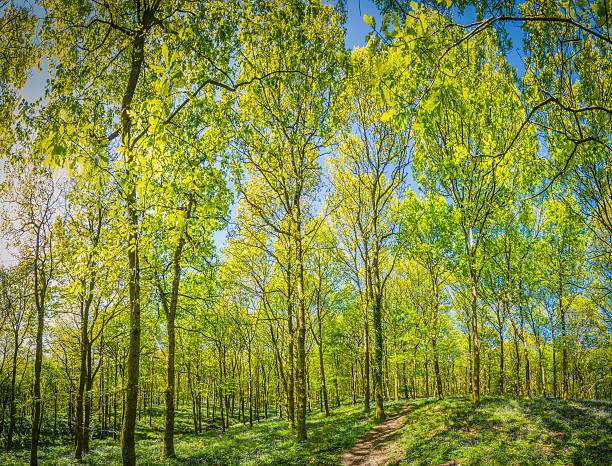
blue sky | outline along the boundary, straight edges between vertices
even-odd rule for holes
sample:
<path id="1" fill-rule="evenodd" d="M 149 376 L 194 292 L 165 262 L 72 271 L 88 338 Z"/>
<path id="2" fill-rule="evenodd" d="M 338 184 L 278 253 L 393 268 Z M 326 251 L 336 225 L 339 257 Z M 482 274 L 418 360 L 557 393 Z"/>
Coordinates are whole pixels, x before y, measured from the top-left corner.
<path id="1" fill-rule="evenodd" d="M 380 23 L 380 16 L 378 10 L 370 0 L 347 0 L 347 19 L 345 43 L 348 48 L 365 45 L 365 37 L 371 30 L 370 26 L 366 25 L 363 21 L 364 13 L 375 18 L 378 26 Z"/>

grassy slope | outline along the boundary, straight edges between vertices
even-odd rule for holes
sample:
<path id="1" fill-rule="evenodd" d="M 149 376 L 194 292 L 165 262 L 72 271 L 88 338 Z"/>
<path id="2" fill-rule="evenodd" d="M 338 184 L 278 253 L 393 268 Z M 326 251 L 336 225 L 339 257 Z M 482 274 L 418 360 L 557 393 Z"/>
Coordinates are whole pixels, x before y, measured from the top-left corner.
<path id="1" fill-rule="evenodd" d="M 404 458 L 400 464 L 441 464 L 453 461 L 472 464 L 527 464 L 531 465 L 574 464 L 612 464 L 612 404 L 603 402 L 575 401 L 564 402 L 557 399 L 533 399 L 495 398 L 491 397 L 484 399 L 479 407 L 473 408 L 467 398 L 452 398 L 440 402 L 432 399 L 416 401 L 396 444 L 392 448 L 401 452 Z"/>
<path id="2" fill-rule="evenodd" d="M 433 399 L 421 399 L 409 402 L 415 407 L 389 447 L 405 459 L 400 464 L 441 464 L 453 461 L 472 464 L 612 464 L 612 403 L 577 401 L 564 402 L 552 399 L 485 398 L 479 408 L 473 408 L 466 398 L 456 397 L 439 402 Z M 332 418 L 325 418 L 317 412 L 310 413 L 308 421 L 309 440 L 302 446 L 293 444 L 294 433 L 287 429 L 285 421 L 275 418 L 255 424 L 253 429 L 235 424 L 226 435 L 211 427 L 198 437 L 191 434 L 188 414 L 182 411 L 178 419 L 176 445 L 178 461 L 161 461 L 161 435 L 158 429 L 161 425 L 161 409 L 153 419 L 154 430 L 145 429 L 147 423 L 144 418 L 138 433 L 137 455 L 140 464 L 207 464 L 212 465 L 255 464 L 337 464 L 338 453 L 352 445 L 374 422 L 362 413 L 361 406 L 345 405 L 332 411 Z M 83 459 L 86 464 L 120 464 L 120 448 L 114 441 L 92 440 L 92 451 Z M 42 464 L 73 464 L 71 446 L 44 446 L 40 448 Z M 26 449 L 9 454 L 0 454 L 0 464 L 26 464 L 29 457 Z M 401 404 L 390 404 L 387 409 L 397 409 Z"/>

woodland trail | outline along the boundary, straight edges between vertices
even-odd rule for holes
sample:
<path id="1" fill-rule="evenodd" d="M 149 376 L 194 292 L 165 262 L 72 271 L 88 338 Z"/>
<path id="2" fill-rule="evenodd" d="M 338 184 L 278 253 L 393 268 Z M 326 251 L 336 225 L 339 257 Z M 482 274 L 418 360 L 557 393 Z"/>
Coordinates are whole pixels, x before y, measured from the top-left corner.
<path id="1" fill-rule="evenodd" d="M 389 446 L 399 435 L 399 429 L 404 426 L 404 417 L 413 409 L 413 405 L 407 404 L 398 411 L 393 413 L 382 423 L 374 427 L 365 434 L 351 449 L 344 452 L 340 458 L 340 462 L 342 466 L 374 466 L 394 464 L 400 461 L 402 457 L 389 457 L 387 451 Z"/>

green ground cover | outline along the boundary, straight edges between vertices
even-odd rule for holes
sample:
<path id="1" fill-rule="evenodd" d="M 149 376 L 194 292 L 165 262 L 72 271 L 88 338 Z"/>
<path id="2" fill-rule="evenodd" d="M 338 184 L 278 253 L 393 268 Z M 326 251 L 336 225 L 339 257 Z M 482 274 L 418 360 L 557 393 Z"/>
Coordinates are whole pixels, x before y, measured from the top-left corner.
<path id="1" fill-rule="evenodd" d="M 533 398 L 529 399 L 485 397 L 479 407 L 474 408 L 467 398 L 450 398 L 441 402 L 431 399 L 416 401 L 414 409 L 406 418 L 406 424 L 401 430 L 393 449 L 403 454 L 402 465 L 444 464 L 454 461 L 461 464 L 547 465 L 588 464 L 603 465 L 612 463 L 612 404 L 603 402 Z"/>
<path id="2" fill-rule="evenodd" d="M 405 423 L 392 438 L 388 454 L 403 458 L 400 465 L 421 465 L 453 463 L 468 464 L 540 465 L 592 464 L 597 465 L 612 464 L 612 404 L 605 402 L 532 398 L 528 399 L 485 397 L 479 407 L 474 408 L 466 397 L 453 397 L 442 401 L 431 398 L 408 401 L 414 409 L 402 419 Z M 139 464 L 150 465 L 197 464 L 212 465 L 283 465 L 306 464 L 329 465 L 338 464 L 338 454 L 351 447 L 375 422 L 364 414 L 361 405 L 344 405 L 333 410 L 330 419 L 315 411 L 309 414 L 308 424 L 309 440 L 303 445 L 294 444 L 294 433 L 287 428 L 286 422 L 275 417 L 254 424 L 252 430 L 241 424 L 233 425 L 224 435 L 216 426 L 208 425 L 201 435 L 192 435 L 187 411 L 181 413 L 177 420 L 176 450 L 178 459 L 170 461 L 161 461 L 161 409 L 156 410 L 151 429 L 145 419 L 139 424 L 137 450 Z M 92 439 L 92 451 L 84 457 L 83 464 L 120 464 L 121 457 L 118 443 L 109 438 L 104 440 Z M 74 464 L 71 445 L 42 445 L 40 452 L 40 464 L 57 465 Z M 29 454 L 26 449 L 0 455 L 0 465 L 28 464 Z M 386 404 L 390 413 L 402 406 L 404 402 Z"/>
<path id="3" fill-rule="evenodd" d="M 276 416 L 265 421 L 255 422 L 252 429 L 241 424 L 234 425 L 224 434 L 217 427 L 209 425 L 200 436 L 188 432 L 191 427 L 187 411 L 180 412 L 177 418 L 177 434 L 175 440 L 177 459 L 172 461 L 160 459 L 162 446 L 161 437 L 161 409 L 153 416 L 153 429 L 148 429 L 148 420 L 143 419 L 137 431 L 136 454 L 140 465 L 154 465 L 194 464 L 203 465 L 286 465 L 303 464 L 332 465 L 337 463 L 337 454 L 355 443 L 357 439 L 373 425 L 372 415 L 364 415 L 362 405 L 343 405 L 332 410 L 329 419 L 314 410 L 308 415 L 307 425 L 309 438 L 306 443 L 299 445 L 294 443 L 295 433 L 288 428 L 285 419 L 279 420 Z M 120 445 L 111 439 L 100 440 L 92 439 L 92 450 L 84 456 L 82 464 L 100 465 L 121 464 Z M 39 464 L 47 465 L 63 465 L 74 464 L 71 445 L 40 446 Z M 29 452 L 25 449 L 8 454 L 0 454 L 0 465 L 28 464 Z M 392 411 L 404 403 L 388 403 L 385 408 Z"/>

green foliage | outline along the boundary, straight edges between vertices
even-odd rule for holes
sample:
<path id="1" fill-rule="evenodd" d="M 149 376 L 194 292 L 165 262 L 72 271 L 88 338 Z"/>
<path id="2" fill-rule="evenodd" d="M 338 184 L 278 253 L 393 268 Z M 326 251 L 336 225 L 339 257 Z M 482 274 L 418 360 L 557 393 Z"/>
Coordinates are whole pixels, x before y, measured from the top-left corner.
<path id="1" fill-rule="evenodd" d="M 331 464 L 372 422 L 359 405 L 375 389 L 380 415 L 383 399 L 435 394 L 446 397 L 473 392 L 610 399 L 612 254 L 611 137 L 612 121 L 610 11 L 605 0 L 556 2 L 380 1 L 382 20 L 366 15 L 362 19 L 371 30 L 366 47 L 347 50 L 344 43 L 347 15 L 341 2 L 331 5 L 320 0 L 210 1 L 206 2 L 51 0 L 29 10 L 0 0 L 0 145 L 1 243 L 13 245 L 17 259 L 0 270 L 0 395 L 3 439 L 10 437 L 3 421 L 12 418 L 12 448 L 28 447 L 37 375 L 42 375 L 41 462 L 69 464 L 77 400 L 84 400 L 94 441 L 85 463 L 119 463 L 119 446 L 104 436 L 119 430 L 122 404 L 141 416 L 136 429 L 141 463 L 202 462 L 212 464 Z M 467 459 L 478 462 L 609 462 L 609 435 L 597 441 L 597 417 L 609 428 L 608 405 L 538 399 L 487 398 L 471 412 L 463 399 L 415 401 L 401 442 L 406 464 Z M 175 424 L 177 460 L 159 460 L 171 322 L 176 326 L 175 397 L 181 401 Z M 50 68 L 43 100 L 26 106 L 17 96 L 31 69 L 41 63 Z M 509 63 L 508 21 L 522 25 L 525 71 L 519 74 Z M 322 406 L 326 397 L 333 406 L 350 397 L 357 406 L 336 408 L 329 417 L 306 411 L 306 402 Z M 43 329 L 42 371 L 35 370 L 36 322 Z M 295 444 L 290 417 L 294 403 L 305 442 Z M 453 20 L 474 5 L 473 24 L 458 26 Z M 18 450 L 0 458 L 9 465 L 26 459 Z M 268 409 L 285 417 L 258 422 Z M 229 230 L 225 250 L 218 251 L 222 230 Z M 201 412 L 214 398 L 215 414 Z M 588 447 L 599 456 L 590 461 Z M 176 313 L 167 304 L 173 295 Z"/>

